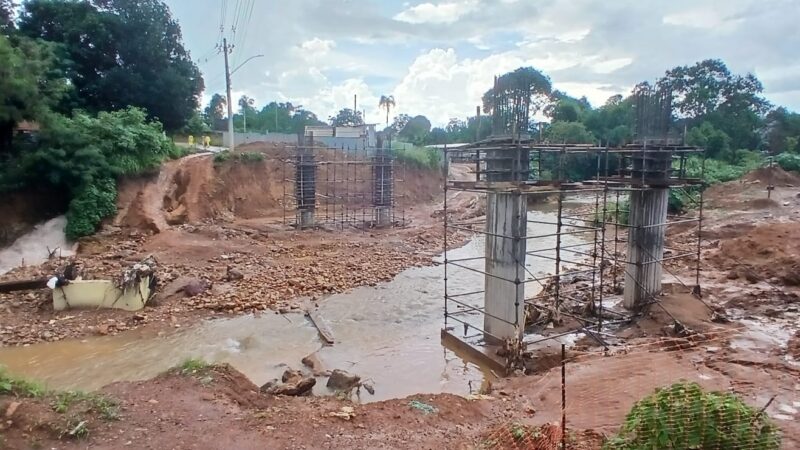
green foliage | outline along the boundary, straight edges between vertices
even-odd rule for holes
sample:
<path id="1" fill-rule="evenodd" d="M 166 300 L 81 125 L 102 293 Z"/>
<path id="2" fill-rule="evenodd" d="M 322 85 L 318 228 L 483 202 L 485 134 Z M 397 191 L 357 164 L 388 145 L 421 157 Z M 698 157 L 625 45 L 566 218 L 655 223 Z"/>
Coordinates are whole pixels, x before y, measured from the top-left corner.
<path id="1" fill-rule="evenodd" d="M 330 124 L 333 126 L 359 126 L 364 124 L 364 120 L 360 111 L 355 111 L 355 113 L 352 109 L 346 108 L 339 111 L 336 115 L 329 118 Z"/>
<path id="2" fill-rule="evenodd" d="M 703 122 L 700 126 L 692 128 L 687 135 L 687 144 L 704 148 L 708 157 L 712 158 L 727 159 L 731 157 L 731 138 L 723 131 L 716 129 L 710 122 Z"/>
<path id="3" fill-rule="evenodd" d="M 619 434 L 604 445 L 604 450 L 675 449 L 696 449 L 717 448 L 722 449 L 749 448 L 763 450 L 779 449 L 781 440 L 778 429 L 764 413 L 749 406 L 732 394 L 717 392 L 705 392 L 697 383 L 678 383 L 666 388 L 658 389 L 655 393 L 636 403 L 628 415 Z"/>
<path id="4" fill-rule="evenodd" d="M 102 395 L 86 393 L 82 391 L 64 391 L 55 393 L 52 403 L 52 407 L 54 411 L 60 414 L 64 414 L 68 412 L 72 406 L 78 403 L 83 403 L 88 405 L 91 410 L 97 412 L 104 420 L 119 420 L 119 404 L 114 400 Z"/>
<path id="5" fill-rule="evenodd" d="M 483 96 L 482 100 L 484 112 L 488 113 L 494 110 L 495 98 L 506 99 L 512 104 L 521 109 L 514 112 L 515 115 L 521 112 L 522 107 L 528 107 L 528 116 L 521 119 L 527 121 L 549 102 L 552 91 L 552 84 L 549 78 L 538 70 L 532 67 L 520 67 L 497 78 L 496 86 L 488 90 Z"/>
<path id="6" fill-rule="evenodd" d="M 42 39 L 59 44 L 68 57 L 60 59 L 62 68 L 67 71 L 76 94 L 61 104 L 61 110 L 84 109 L 90 112 L 110 111 L 129 106 L 137 106 L 147 111 L 149 117 L 156 118 L 170 130 L 178 130 L 184 126 L 197 108 L 203 82 L 200 72 L 183 45 L 180 27 L 162 0 L 141 0 L 133 2 L 128 0 L 79 1 L 69 0 L 28 0 L 24 5 L 19 22 L 19 32 L 28 37 Z"/>
<path id="7" fill-rule="evenodd" d="M 395 150 L 397 160 L 411 167 L 426 169 L 433 169 L 435 170 L 441 167 L 442 159 L 442 151 L 434 148 L 427 148 L 415 147 L 410 149 L 399 149 Z"/>
<path id="8" fill-rule="evenodd" d="M 17 36 L 10 38 L 0 34 L 0 107 L 0 153 L 11 151 L 14 126 L 22 120 L 38 120 L 50 110 L 52 106 L 60 100 L 69 89 L 60 71 L 55 68 L 57 59 L 55 46 L 44 42 Z"/>
<path id="9" fill-rule="evenodd" d="M 627 199 L 619 202 L 611 201 L 606 204 L 605 216 L 604 220 L 602 210 L 595 212 L 594 226 L 598 226 L 604 223 L 615 223 L 623 225 L 628 224 L 630 207 L 630 203 Z"/>
<path id="10" fill-rule="evenodd" d="M 29 397 L 33 398 L 40 397 L 46 392 L 44 387 L 40 384 L 32 381 L 10 375 L 4 367 L 0 366 L 0 395 L 4 394 L 8 394 L 20 397 Z"/>
<path id="11" fill-rule="evenodd" d="M 85 186 L 75 195 L 71 201 L 66 215 L 67 221 L 65 232 L 68 239 L 73 240 L 93 234 L 103 219 L 116 213 L 116 182 L 110 178 L 94 180 Z"/>
<path id="12" fill-rule="evenodd" d="M 116 212 L 116 176 L 136 174 L 156 169 L 166 157 L 178 157 L 181 153 L 164 134 L 160 124 L 156 122 L 147 122 L 145 112 L 135 107 L 109 113 L 104 112 L 95 117 L 80 112 L 71 118 L 55 115 L 48 116 L 36 143 L 28 146 L 1 171 L 3 184 L 18 187 L 48 185 L 55 190 L 64 190 L 70 193 L 71 200 L 67 214 L 67 236 L 71 239 L 92 234 L 102 220 Z"/>
<path id="13" fill-rule="evenodd" d="M 196 110 L 193 115 L 189 119 L 186 125 L 183 129 L 183 132 L 188 135 L 193 135 L 197 138 L 204 134 L 209 133 L 211 129 L 208 124 L 204 121 L 203 117 Z"/>
<path id="14" fill-rule="evenodd" d="M 588 130 L 584 124 L 579 122 L 555 122 L 549 127 L 545 133 L 546 140 L 551 143 L 558 144 L 594 144 L 596 140 L 592 133 Z"/>
<path id="15" fill-rule="evenodd" d="M 783 153 L 776 158 L 777 164 L 783 169 L 789 171 L 800 171 L 800 155 L 796 154 L 787 153 Z"/>
<path id="16" fill-rule="evenodd" d="M 431 123 L 425 116 L 419 115 L 409 119 L 405 126 L 399 131 L 397 136 L 399 140 L 417 145 L 423 145 L 429 135 L 431 128 Z"/>
<path id="17" fill-rule="evenodd" d="M 187 359 L 178 366 L 177 369 L 181 374 L 186 375 L 199 375 L 204 373 L 213 366 L 201 359 L 195 358 Z"/>

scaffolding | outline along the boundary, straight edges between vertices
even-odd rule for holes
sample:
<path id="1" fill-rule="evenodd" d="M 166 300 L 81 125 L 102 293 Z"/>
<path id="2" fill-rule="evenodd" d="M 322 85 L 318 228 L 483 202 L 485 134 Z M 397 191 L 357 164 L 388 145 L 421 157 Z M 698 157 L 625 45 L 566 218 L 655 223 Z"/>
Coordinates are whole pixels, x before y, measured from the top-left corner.
<path id="1" fill-rule="evenodd" d="M 407 223 L 402 195 L 398 195 L 397 184 L 404 181 L 405 167 L 397 164 L 394 152 L 390 149 L 362 147 L 354 148 L 343 146 L 336 148 L 319 145 L 310 136 L 300 145 L 288 149 L 291 156 L 281 159 L 284 183 L 283 202 L 283 224 L 300 229 L 322 227 L 343 229 L 349 227 L 364 229 L 380 227 L 403 226 Z"/>
<path id="2" fill-rule="evenodd" d="M 459 159 L 472 165 L 472 180 L 451 180 L 445 184 L 444 245 L 444 314 L 443 341 L 460 348 L 496 370 L 505 372 L 519 366 L 523 354 L 534 345 L 580 332 L 606 347 L 613 328 L 632 322 L 659 304 L 660 286 L 637 286 L 647 302 L 631 310 L 623 307 L 620 285 L 637 279 L 632 272 L 651 269 L 666 272 L 700 299 L 700 237 L 703 223 L 702 190 L 696 189 L 702 179 L 687 176 L 689 156 L 703 154 L 701 149 L 662 140 L 646 140 L 617 148 L 586 145 L 552 145 L 538 143 L 530 139 L 493 138 L 453 150 Z M 459 220 L 448 211 L 447 201 L 451 191 L 471 192 L 489 203 L 498 193 L 521 197 L 525 204 L 541 204 L 550 199 L 553 211 L 540 217 L 526 212 L 522 226 L 510 226 L 499 232 L 485 219 Z M 634 227 L 625 218 L 637 213 L 628 207 L 631 196 L 659 190 L 683 196 L 699 207 L 695 216 L 668 213 L 665 221 Z M 516 269 L 501 276 L 488 262 L 491 251 L 489 244 L 484 255 L 461 257 L 456 255 L 462 242 L 448 243 L 448 232 L 461 231 L 514 248 Z M 670 242 L 661 254 L 639 254 L 634 261 L 625 247 L 655 229 L 666 231 L 674 227 L 695 227 L 691 242 Z M 487 310 L 487 291 L 493 288 L 498 282 L 515 291 L 497 291 L 513 297 L 515 312 L 511 320 Z M 570 162 L 593 168 L 594 178 L 580 182 L 571 182 L 566 170 Z M 671 268 L 680 260 L 690 261 L 694 269 L 693 283 L 687 282 Z M 488 328 L 493 324 L 502 323 L 517 330 L 518 340 L 495 335 Z M 467 284 L 460 272 L 479 274 L 484 278 Z M 583 202 L 576 207 L 569 205 L 569 198 Z"/>

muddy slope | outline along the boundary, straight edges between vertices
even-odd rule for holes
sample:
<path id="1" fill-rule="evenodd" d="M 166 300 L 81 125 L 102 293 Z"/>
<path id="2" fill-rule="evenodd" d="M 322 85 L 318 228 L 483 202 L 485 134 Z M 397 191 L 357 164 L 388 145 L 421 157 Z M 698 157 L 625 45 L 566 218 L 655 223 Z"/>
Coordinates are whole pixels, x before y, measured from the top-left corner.
<path id="1" fill-rule="evenodd" d="M 158 174 L 122 180 L 119 185 L 118 214 L 112 225 L 155 233 L 163 232 L 172 225 L 201 222 L 207 220 L 226 220 L 282 217 L 284 199 L 294 191 L 294 184 L 286 179 L 292 178 L 292 166 L 279 161 L 282 153 L 266 153 L 264 161 L 230 161 L 215 164 L 212 155 L 197 155 L 166 163 Z M 325 195 L 337 195 L 356 205 L 368 205 L 371 200 L 370 168 L 366 166 L 338 164 L 338 175 L 332 166 L 321 165 L 318 174 L 318 193 Z M 435 171 L 403 168 L 398 168 L 397 201 L 400 206 L 430 202 L 441 195 L 441 176 Z M 345 183 L 333 183 L 334 176 L 338 180 L 350 177 L 352 190 L 346 193 L 334 192 L 337 187 L 341 190 Z"/>

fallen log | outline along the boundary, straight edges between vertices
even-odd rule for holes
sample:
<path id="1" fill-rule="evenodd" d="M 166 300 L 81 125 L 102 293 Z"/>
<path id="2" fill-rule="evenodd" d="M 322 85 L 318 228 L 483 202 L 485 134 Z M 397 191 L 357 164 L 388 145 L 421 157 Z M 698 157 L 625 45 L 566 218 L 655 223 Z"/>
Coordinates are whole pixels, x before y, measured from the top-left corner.
<path id="1" fill-rule="evenodd" d="M 0 293 L 9 293 L 18 291 L 31 290 L 43 289 L 47 287 L 48 278 L 41 278 L 43 279 L 25 280 L 19 280 L 0 282 Z"/>

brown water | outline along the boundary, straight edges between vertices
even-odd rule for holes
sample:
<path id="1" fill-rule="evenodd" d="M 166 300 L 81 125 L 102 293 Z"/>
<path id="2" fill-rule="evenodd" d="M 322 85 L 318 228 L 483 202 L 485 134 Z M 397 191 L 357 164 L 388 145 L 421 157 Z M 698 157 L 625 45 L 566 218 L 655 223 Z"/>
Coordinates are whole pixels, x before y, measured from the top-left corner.
<path id="1" fill-rule="evenodd" d="M 258 385 L 279 376 L 288 367 L 301 368 L 301 358 L 316 351 L 326 368 L 347 370 L 373 382 L 376 395 L 361 394 L 363 402 L 402 397 L 412 394 L 447 392 L 464 394 L 477 391 L 487 374 L 479 367 L 463 360 L 441 345 L 439 336 L 443 321 L 443 266 L 407 269 L 390 282 L 374 287 L 364 287 L 330 297 L 321 304 L 319 312 L 329 325 L 336 339 L 335 346 L 322 346 L 316 330 L 304 316 L 267 314 L 205 321 L 191 328 L 160 334 L 138 331 L 107 337 L 95 337 L 84 340 L 39 344 L 27 347 L 0 349 L 0 362 L 13 373 L 44 381 L 50 388 L 93 390 L 116 381 L 140 380 L 150 378 L 192 357 L 214 362 L 229 362 Z M 450 282 L 483 289 L 483 274 L 463 270 L 448 274 Z M 466 258 L 483 255 L 484 238 L 478 237 L 463 247 L 449 254 L 450 258 Z M 540 275 L 553 270 L 553 261 L 537 258 L 526 263 L 532 272 Z M 531 223 L 529 234 L 549 234 L 555 227 Z M 555 221 L 555 215 L 550 212 L 530 212 L 530 220 Z M 554 238 L 529 242 L 529 249 L 554 247 Z M 564 236 L 564 245 L 579 242 L 577 236 Z M 318 383 L 317 393 L 325 393 L 324 383 Z"/>

